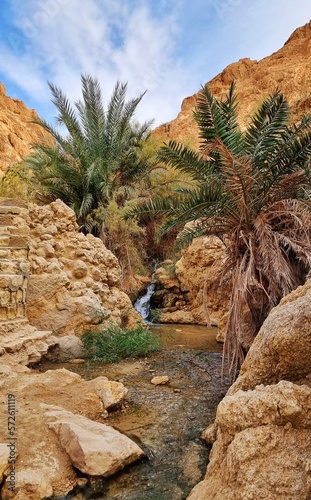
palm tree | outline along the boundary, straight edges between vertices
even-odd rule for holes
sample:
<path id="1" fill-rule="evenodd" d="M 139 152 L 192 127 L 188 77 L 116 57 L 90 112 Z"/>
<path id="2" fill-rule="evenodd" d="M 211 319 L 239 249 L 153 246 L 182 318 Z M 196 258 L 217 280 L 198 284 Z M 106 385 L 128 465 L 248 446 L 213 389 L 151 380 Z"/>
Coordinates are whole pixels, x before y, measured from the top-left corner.
<path id="1" fill-rule="evenodd" d="M 310 177 L 309 166 L 311 150 L 311 118 L 306 116 L 299 124 L 289 125 L 289 107 L 282 93 L 278 90 L 265 100 L 245 130 L 241 130 L 238 124 L 235 86 L 233 82 L 224 101 L 217 100 L 206 86 L 199 92 L 195 117 L 200 133 L 200 152 L 194 151 L 172 140 L 159 151 L 160 160 L 174 168 L 191 176 L 195 185 L 194 189 L 180 189 L 175 198 L 166 199 L 160 198 L 146 202 L 131 211 L 129 215 L 162 213 L 168 217 L 162 228 L 161 235 L 176 227 L 180 228 L 178 239 L 181 244 L 189 244 L 194 237 L 202 235 L 216 235 L 224 242 L 227 256 L 221 279 L 231 281 L 232 290 L 229 314 L 225 337 L 224 352 L 229 358 L 229 372 L 235 376 L 251 343 L 269 312 L 285 295 L 304 282 L 310 271 L 311 259 L 310 231 L 311 225 L 311 208 L 307 198 Z"/>
<path id="2" fill-rule="evenodd" d="M 102 98 L 101 88 L 98 80 L 88 75 L 82 75 L 82 100 L 77 101 L 73 107 L 62 90 L 50 83 L 49 84 L 53 97 L 52 101 L 58 110 L 57 123 L 66 129 L 66 136 L 43 120 L 36 121 L 54 137 L 55 144 L 37 144 L 32 155 L 27 159 L 27 163 L 34 172 L 46 196 L 50 199 L 59 198 L 74 209 L 80 229 L 85 232 L 98 231 L 94 225 L 94 214 L 98 208 L 106 205 L 120 186 L 130 186 L 142 173 L 146 167 L 145 162 L 140 159 L 139 150 L 143 139 L 147 136 L 151 122 L 147 122 L 141 125 L 131 123 L 137 107 L 143 97 L 144 93 L 133 99 L 126 101 L 127 83 L 117 82 L 106 110 Z"/>

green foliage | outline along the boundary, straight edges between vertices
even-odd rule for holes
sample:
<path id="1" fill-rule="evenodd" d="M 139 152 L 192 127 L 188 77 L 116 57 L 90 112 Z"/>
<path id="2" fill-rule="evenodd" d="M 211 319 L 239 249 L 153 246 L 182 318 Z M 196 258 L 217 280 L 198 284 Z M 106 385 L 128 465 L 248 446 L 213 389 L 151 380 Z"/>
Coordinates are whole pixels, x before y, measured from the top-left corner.
<path id="1" fill-rule="evenodd" d="M 139 150 L 144 139 L 148 134 L 151 121 L 140 125 L 133 122 L 133 116 L 144 94 L 126 101 L 127 83 L 117 83 L 106 109 L 103 103 L 100 85 L 96 79 L 84 74 L 81 78 L 82 88 L 82 98 L 72 106 L 63 91 L 51 83 L 49 84 L 58 113 L 57 123 L 66 129 L 66 135 L 62 135 L 58 130 L 42 120 L 36 122 L 53 136 L 56 145 L 38 144 L 26 163 L 33 171 L 45 195 L 53 199 L 60 198 L 74 210 L 80 227 L 85 232 L 98 232 L 93 222 L 94 211 L 107 204 L 120 187 L 129 186 L 140 177 L 147 167 L 144 159 L 139 156 Z"/>
<path id="2" fill-rule="evenodd" d="M 150 319 L 151 323 L 160 323 L 161 321 L 162 312 L 161 309 L 155 308 L 151 308 L 150 311 Z"/>
<path id="3" fill-rule="evenodd" d="M 82 340 L 87 351 L 87 357 L 94 361 L 111 362 L 116 362 L 122 358 L 131 357 L 138 357 L 157 350 L 160 344 L 155 335 L 151 333 L 149 329 L 141 324 L 134 329 L 123 329 L 115 325 L 111 325 L 105 329 L 99 332 L 87 332 L 82 336 Z"/>
<path id="4" fill-rule="evenodd" d="M 118 259 L 122 272 L 122 289 L 128 293 L 135 293 L 136 287 L 135 274 L 146 274 L 146 264 L 147 258 L 145 248 L 145 232 L 144 228 L 140 227 L 135 219 L 128 221 L 124 221 L 124 215 L 126 208 L 118 205 L 116 201 L 111 200 L 106 207 L 103 207 L 96 212 L 94 220 L 102 224 L 101 232 L 100 236 L 107 248 L 111 250 Z"/>
<path id="5" fill-rule="evenodd" d="M 35 182 L 33 178 L 32 172 L 21 163 L 17 163 L 9 167 L 5 173 L 5 174 L 0 180 L 0 196 L 5 197 L 22 198 L 20 199 L 31 201 L 35 201 L 36 191 L 38 187 Z"/>
<path id="6" fill-rule="evenodd" d="M 232 281 L 232 294 L 225 341 L 225 351 L 229 358 L 231 373 L 236 373 L 244 358 L 245 352 L 271 309 L 285 295 L 302 283 L 310 271 L 311 257 L 311 206 L 306 194 L 310 189 L 311 117 L 305 117 L 300 124 L 289 125 L 289 107 L 283 95 L 278 90 L 264 101 L 246 129 L 242 131 L 238 125 L 236 96 L 233 83 L 224 102 L 217 100 L 205 85 L 200 93 L 195 114 L 201 137 L 200 151 L 195 151 L 172 140 L 158 151 L 161 162 L 190 177 L 194 187 L 177 189 L 174 196 L 148 200 L 131 209 L 127 216 L 166 217 L 159 234 L 163 235 L 174 229 L 179 228 L 178 240 L 180 244 L 189 245 L 194 237 L 202 235 L 216 235 L 226 244 L 227 258 L 223 268 L 222 279 Z"/>

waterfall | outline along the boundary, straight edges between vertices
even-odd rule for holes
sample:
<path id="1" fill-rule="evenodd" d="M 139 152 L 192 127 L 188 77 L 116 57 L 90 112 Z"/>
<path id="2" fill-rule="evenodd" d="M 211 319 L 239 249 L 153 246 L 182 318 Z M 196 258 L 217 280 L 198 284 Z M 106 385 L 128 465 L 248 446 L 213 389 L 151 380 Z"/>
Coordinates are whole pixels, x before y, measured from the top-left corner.
<path id="1" fill-rule="evenodd" d="M 148 322 L 148 320 L 150 316 L 150 300 L 152 295 L 153 295 L 155 288 L 156 284 L 153 280 L 148 286 L 145 294 L 141 298 L 137 299 L 134 305 L 135 310 L 141 315 L 144 320 Z"/>

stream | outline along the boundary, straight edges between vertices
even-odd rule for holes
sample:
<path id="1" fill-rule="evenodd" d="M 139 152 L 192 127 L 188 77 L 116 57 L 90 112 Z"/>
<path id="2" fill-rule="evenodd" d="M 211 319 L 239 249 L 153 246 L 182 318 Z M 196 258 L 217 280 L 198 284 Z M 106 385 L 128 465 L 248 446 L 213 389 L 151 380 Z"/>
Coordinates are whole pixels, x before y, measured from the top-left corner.
<path id="1" fill-rule="evenodd" d="M 216 329 L 193 325 L 160 325 L 151 327 L 161 339 L 160 350 L 146 357 L 126 360 L 112 364 L 93 363 L 89 366 L 85 365 L 61 364 L 66 368 L 76 372 L 88 379 L 103 375 L 112 380 L 122 381 L 129 390 L 124 408 L 109 414 L 106 423 L 121 431 L 139 444 L 146 454 L 147 458 L 138 463 L 107 479 L 92 479 L 82 492 L 62 498 L 78 500 L 94 499 L 129 500 L 184 500 L 191 490 L 204 476 L 208 459 L 209 449 L 206 443 L 200 437 L 201 433 L 214 419 L 217 406 L 229 387 L 229 381 L 221 376 L 222 346 L 215 341 Z M 150 382 L 155 375 L 169 375 L 170 385 L 154 386 Z M 50 364 L 43 369 L 52 368 Z M 53 369 L 60 366 L 53 364 Z"/>

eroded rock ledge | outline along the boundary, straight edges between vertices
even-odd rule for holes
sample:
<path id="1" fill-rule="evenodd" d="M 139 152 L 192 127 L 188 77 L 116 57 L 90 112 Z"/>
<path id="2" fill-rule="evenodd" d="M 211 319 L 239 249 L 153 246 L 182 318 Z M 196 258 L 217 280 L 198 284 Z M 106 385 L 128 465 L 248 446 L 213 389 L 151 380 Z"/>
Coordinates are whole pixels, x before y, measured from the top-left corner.
<path id="1" fill-rule="evenodd" d="M 311 496 L 311 313 L 310 305 L 311 295 L 311 280 L 300 287 L 283 299 L 277 307 L 273 309 L 263 325 L 250 350 L 242 367 L 240 375 L 218 407 L 215 424 L 204 432 L 204 437 L 210 442 L 214 442 L 205 479 L 196 486 L 188 498 L 192 500 L 241 500 L 283 500 L 287 498 L 294 500 L 305 500 Z"/>

